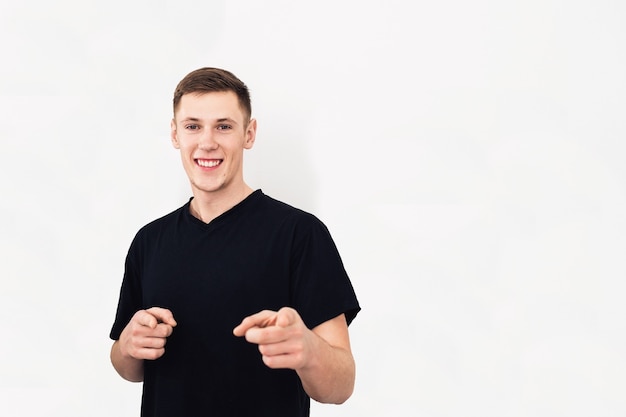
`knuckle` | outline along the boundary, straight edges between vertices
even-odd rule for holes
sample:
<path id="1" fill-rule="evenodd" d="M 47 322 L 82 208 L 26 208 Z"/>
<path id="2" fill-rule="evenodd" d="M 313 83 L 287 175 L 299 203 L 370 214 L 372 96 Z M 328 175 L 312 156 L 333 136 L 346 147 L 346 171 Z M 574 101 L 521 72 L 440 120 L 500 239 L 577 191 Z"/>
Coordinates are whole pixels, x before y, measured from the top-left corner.
<path id="1" fill-rule="evenodd" d="M 163 348 L 165 345 L 165 339 L 163 338 L 150 338 L 149 343 L 147 343 L 148 347 L 155 349 Z"/>
<path id="2" fill-rule="evenodd" d="M 263 355 L 262 358 L 265 365 L 271 368 L 274 367 L 274 361 L 272 357 L 267 356 Z"/>
<path id="3" fill-rule="evenodd" d="M 164 351 L 164 349 L 150 349 L 147 356 L 150 356 L 147 358 L 153 360 L 157 359 L 163 355 Z"/>
<path id="4" fill-rule="evenodd" d="M 160 323 L 162 324 L 158 324 L 154 332 L 156 336 L 165 337 L 169 335 L 168 325 L 164 324 Z"/>

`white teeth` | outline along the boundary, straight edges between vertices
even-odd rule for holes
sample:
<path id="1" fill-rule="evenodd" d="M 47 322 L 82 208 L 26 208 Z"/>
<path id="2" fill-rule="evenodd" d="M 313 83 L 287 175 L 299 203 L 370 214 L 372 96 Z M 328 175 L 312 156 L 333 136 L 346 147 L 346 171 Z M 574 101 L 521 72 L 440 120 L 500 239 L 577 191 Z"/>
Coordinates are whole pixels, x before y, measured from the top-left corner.
<path id="1" fill-rule="evenodd" d="M 198 159 L 197 162 L 200 166 L 209 168 L 214 167 L 220 164 L 220 161 L 218 160 L 204 160 Z"/>

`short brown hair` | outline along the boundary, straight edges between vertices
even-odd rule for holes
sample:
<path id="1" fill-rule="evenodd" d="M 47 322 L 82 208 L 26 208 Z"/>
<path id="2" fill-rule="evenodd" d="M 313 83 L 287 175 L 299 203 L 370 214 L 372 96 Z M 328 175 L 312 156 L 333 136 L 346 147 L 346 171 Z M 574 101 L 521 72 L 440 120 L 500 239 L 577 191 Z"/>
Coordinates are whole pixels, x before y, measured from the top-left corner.
<path id="1" fill-rule="evenodd" d="M 251 103 L 249 91 L 246 85 L 232 73 L 226 70 L 217 68 L 205 67 L 193 71 L 188 74 L 180 81 L 175 90 L 173 101 L 173 110 L 175 114 L 178 105 L 183 95 L 193 93 L 203 93 L 233 91 L 237 97 L 245 118 L 246 123 L 251 119 Z"/>

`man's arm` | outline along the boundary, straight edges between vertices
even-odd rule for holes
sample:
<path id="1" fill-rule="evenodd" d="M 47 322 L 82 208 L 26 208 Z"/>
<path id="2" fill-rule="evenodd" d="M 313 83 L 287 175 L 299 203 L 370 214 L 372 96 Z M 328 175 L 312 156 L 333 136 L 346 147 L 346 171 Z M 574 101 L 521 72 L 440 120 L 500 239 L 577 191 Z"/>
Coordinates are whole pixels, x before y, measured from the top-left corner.
<path id="1" fill-rule="evenodd" d="M 297 312 L 291 308 L 282 308 L 279 312 L 263 311 L 246 318 L 233 330 L 236 336 L 245 336 L 247 341 L 258 344 L 264 363 L 271 368 L 290 368 L 297 372 L 308 395 L 318 402 L 339 404 L 345 402 L 353 392 L 355 377 L 355 364 L 351 351 L 347 323 L 343 314 L 323 323 L 311 330 L 307 328 Z"/>
<path id="2" fill-rule="evenodd" d="M 110 355 L 113 366 L 120 376 L 125 379 L 132 382 L 143 382 L 143 359 L 136 359 L 131 356 L 121 352 L 120 341 L 118 340 L 112 344 Z"/>
<path id="3" fill-rule="evenodd" d="M 119 339 L 113 343 L 110 356 L 112 364 L 120 376 L 127 380 L 134 382 L 143 382 L 143 372 L 144 360 L 155 360 L 164 354 L 166 340 L 172 333 L 176 323 L 171 312 L 162 308 L 154 307 L 147 310 L 141 310 L 136 313 L 122 332 Z"/>
<path id="4" fill-rule="evenodd" d="M 344 402 L 352 395 L 355 381 L 355 362 L 351 350 L 347 322 L 343 314 L 316 327 L 311 331 L 317 336 L 315 340 L 318 345 L 312 352 L 316 354 L 310 358 L 307 365 L 297 370 L 306 391 L 312 398 L 320 402 L 339 404 Z"/>

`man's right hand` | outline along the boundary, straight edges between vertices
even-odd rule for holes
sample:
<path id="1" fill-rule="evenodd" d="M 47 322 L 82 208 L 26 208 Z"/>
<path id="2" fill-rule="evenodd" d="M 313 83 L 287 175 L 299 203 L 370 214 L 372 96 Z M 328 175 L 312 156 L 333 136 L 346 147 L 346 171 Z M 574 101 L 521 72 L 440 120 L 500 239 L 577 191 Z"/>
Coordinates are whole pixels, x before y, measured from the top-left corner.
<path id="1" fill-rule="evenodd" d="M 165 346 L 167 338 L 172 334 L 174 328 L 177 324 L 170 310 L 158 307 L 153 307 L 149 309 L 136 312 L 120 335 L 119 343 L 120 355 L 142 360 L 143 359 L 153 360 L 162 356 L 165 352 Z"/>

